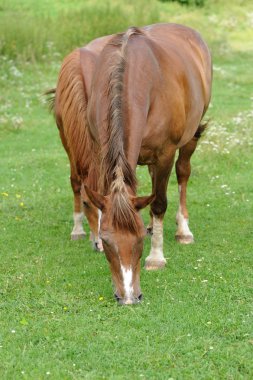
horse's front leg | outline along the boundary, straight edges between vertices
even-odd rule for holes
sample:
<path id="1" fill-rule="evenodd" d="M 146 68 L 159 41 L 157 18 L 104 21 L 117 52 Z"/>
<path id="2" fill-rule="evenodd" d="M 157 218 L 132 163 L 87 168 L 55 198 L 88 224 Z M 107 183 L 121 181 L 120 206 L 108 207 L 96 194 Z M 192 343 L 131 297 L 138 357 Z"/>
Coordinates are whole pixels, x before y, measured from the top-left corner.
<path id="1" fill-rule="evenodd" d="M 153 192 L 155 193 L 156 197 L 154 201 L 151 205 L 152 221 L 152 229 L 151 246 L 151 250 L 149 255 L 145 261 L 145 268 L 148 270 L 154 270 L 159 269 L 164 267 L 166 263 L 166 259 L 164 258 L 163 247 L 163 223 L 164 215 L 166 211 L 167 207 L 167 198 L 166 193 L 167 189 L 168 181 L 173 165 L 175 152 L 170 154 L 170 157 L 165 160 L 157 165 L 152 167 L 152 182 Z"/>

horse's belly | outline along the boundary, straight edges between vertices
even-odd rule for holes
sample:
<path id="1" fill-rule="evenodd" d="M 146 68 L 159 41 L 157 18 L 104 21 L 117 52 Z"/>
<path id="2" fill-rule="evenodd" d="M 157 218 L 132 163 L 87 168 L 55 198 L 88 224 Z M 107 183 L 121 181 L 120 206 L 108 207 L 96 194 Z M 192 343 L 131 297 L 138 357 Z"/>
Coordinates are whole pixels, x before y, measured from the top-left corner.
<path id="1" fill-rule="evenodd" d="M 181 137 L 179 141 L 178 140 L 177 148 L 180 148 L 189 142 L 194 136 L 198 128 L 201 121 L 202 116 L 204 107 L 204 104 L 202 109 L 201 107 L 200 110 L 191 113 L 185 123 L 184 129 Z"/>

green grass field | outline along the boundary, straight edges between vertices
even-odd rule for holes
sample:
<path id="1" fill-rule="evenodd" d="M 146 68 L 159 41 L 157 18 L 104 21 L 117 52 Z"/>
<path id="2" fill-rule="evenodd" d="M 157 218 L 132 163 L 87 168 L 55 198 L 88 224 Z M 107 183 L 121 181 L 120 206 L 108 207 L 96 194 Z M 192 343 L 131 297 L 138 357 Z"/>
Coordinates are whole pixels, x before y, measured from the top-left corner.
<path id="1" fill-rule="evenodd" d="M 7 379 L 225 379 L 253 379 L 253 297 L 252 270 L 253 258 L 253 79 L 252 75 L 253 5 L 251 1 L 207 1 L 204 8 L 184 7 L 174 2 L 142 1 L 69 1 L 0 0 L 0 82 L 1 196 L 0 275 L 0 379 Z M 122 30 L 129 26 L 166 21 L 183 23 L 199 30 L 211 47 L 214 64 L 214 78 L 212 102 L 207 117 L 211 119 L 209 130 L 202 139 L 192 161 L 192 170 L 188 198 L 191 228 L 195 236 L 195 245 L 179 246 L 173 238 L 176 230 L 175 219 L 178 201 L 175 173 L 172 174 L 168 190 L 169 204 L 165 220 L 165 252 L 167 267 L 163 271 L 147 272 L 142 268 L 141 278 L 144 301 L 136 307 L 120 307 L 114 302 L 109 269 L 104 255 L 93 252 L 89 241 L 70 241 L 72 222 L 72 195 L 69 183 L 69 164 L 58 137 L 58 131 L 41 95 L 45 90 L 54 86 L 62 59 L 72 48 L 82 45 L 95 36 Z M 138 168 L 139 194 L 151 194 L 150 183 L 146 168 Z M 147 237 L 142 263 L 149 252 L 150 241 Z M 144 210 L 143 219 L 148 223 L 148 210 Z"/>

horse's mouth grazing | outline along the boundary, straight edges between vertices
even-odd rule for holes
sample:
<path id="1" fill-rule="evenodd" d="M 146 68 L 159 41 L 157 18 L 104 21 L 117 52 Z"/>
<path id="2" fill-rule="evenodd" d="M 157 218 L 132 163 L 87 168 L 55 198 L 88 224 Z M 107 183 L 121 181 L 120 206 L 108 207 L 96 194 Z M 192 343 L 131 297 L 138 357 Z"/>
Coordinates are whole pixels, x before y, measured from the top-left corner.
<path id="1" fill-rule="evenodd" d="M 129 300 L 124 300 L 124 299 L 120 297 L 115 293 L 114 296 L 118 303 L 121 305 L 131 304 L 135 304 L 141 302 L 143 298 L 143 295 L 141 294 L 137 297 L 133 298 L 135 299 Z M 129 302 L 130 301 L 132 302 Z"/>

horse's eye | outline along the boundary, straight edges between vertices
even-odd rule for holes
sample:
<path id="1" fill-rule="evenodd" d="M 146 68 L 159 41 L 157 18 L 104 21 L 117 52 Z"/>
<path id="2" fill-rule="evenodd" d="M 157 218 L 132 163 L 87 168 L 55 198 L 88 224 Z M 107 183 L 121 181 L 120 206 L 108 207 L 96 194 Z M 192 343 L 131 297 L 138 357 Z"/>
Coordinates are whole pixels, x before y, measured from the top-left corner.
<path id="1" fill-rule="evenodd" d="M 83 206 L 87 208 L 89 207 L 89 204 L 87 202 L 83 201 Z"/>

